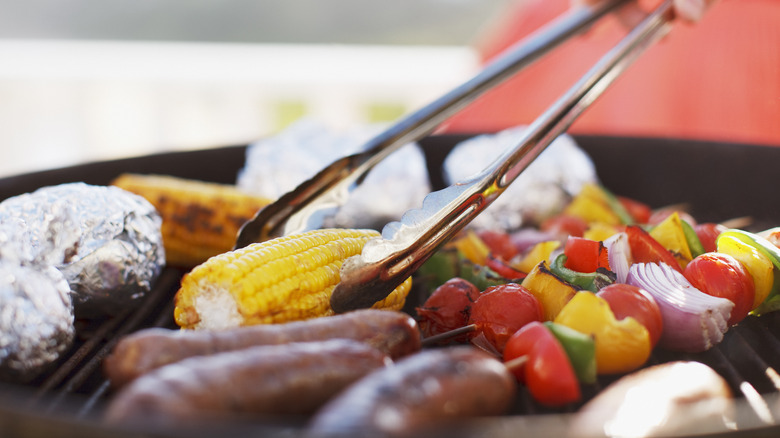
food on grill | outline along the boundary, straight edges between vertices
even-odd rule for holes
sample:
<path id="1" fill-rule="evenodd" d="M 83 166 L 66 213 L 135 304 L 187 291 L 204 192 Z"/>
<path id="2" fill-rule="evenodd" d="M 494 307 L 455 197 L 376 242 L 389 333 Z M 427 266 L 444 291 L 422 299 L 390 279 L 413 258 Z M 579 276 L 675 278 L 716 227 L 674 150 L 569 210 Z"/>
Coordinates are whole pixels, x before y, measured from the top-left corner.
<path id="1" fill-rule="evenodd" d="M 658 344 L 662 348 L 674 351 L 693 352 L 704 351 L 719 343 L 728 329 L 728 319 L 735 304 L 727 299 L 708 295 L 694 288 L 680 272 L 666 264 L 644 263 L 636 263 L 630 266 L 627 282 L 648 291 L 655 299 L 661 312 L 664 328 Z"/>
<path id="2" fill-rule="evenodd" d="M 162 217 L 161 229 L 167 264 L 172 266 L 191 267 L 206 261 L 209 257 L 229 251 L 233 248 L 239 228 L 263 207 L 271 202 L 270 198 L 253 195 L 239 189 L 232 185 L 207 182 L 164 175 L 150 175 L 125 173 L 113 180 L 111 184 L 144 197 L 155 207 Z"/>
<path id="3" fill-rule="evenodd" d="M 649 367 L 623 377 L 609 386 L 581 408 L 572 421 L 570 432 L 572 437 L 617 436 L 705 436 L 731 430 L 735 414 L 734 402 L 727 382 L 711 368 L 699 362 L 670 362 Z"/>
<path id="4" fill-rule="evenodd" d="M 381 133 L 381 124 L 345 129 L 336 129 L 312 119 L 303 119 L 294 123 L 278 134 L 264 138 L 248 146 L 244 166 L 240 169 L 236 183 L 242 190 L 269 198 L 276 199 L 289 192 L 333 162 L 347 156 L 361 152 L 372 138 Z M 336 211 L 325 212 L 323 226 L 334 228 L 378 228 L 392 220 L 397 220 L 404 212 L 421 204 L 424 197 L 431 191 L 424 154 L 415 143 L 409 143 L 392 153 L 374 167 L 351 193 L 346 203 Z"/>
<path id="5" fill-rule="evenodd" d="M 321 408 L 310 422 L 309 429 L 316 436 L 401 436 L 445 426 L 453 421 L 473 417 L 505 414 L 513 402 L 517 390 L 514 378 L 501 361 L 475 348 L 466 346 L 457 346 L 425 350 L 397 361 L 394 365 L 374 371 L 356 382 Z"/>
<path id="6" fill-rule="evenodd" d="M 164 266 L 165 258 L 160 230 L 161 220 L 153 206 L 143 198 L 117 187 L 95 186 L 82 183 L 71 183 L 41 188 L 33 192 L 9 198 L 0 203 L 0 228 L 9 238 L 4 251 L 14 252 L 23 263 L 55 267 L 62 272 L 70 285 L 76 318 L 105 317 L 138 304 L 150 289 Z"/>
<path id="7" fill-rule="evenodd" d="M 420 330 L 423 336 L 429 337 L 449 332 L 468 325 L 472 306 L 479 296 L 481 292 L 475 285 L 464 279 L 455 277 L 435 289 L 422 305 L 416 308 Z M 468 336 L 464 334 L 459 337 L 446 337 L 442 343 L 463 342 L 468 341 Z"/>
<path id="8" fill-rule="evenodd" d="M 542 309 L 538 300 L 524 287 L 515 283 L 508 283 L 503 285 L 490 287 L 481 293 L 471 308 L 468 323 L 474 325 L 476 330 L 472 334 L 472 338 L 480 337 L 487 341 L 489 348 L 496 351 L 499 356 L 503 353 L 504 348 L 509 337 L 523 326 L 533 321 L 542 321 Z M 475 338 L 471 342 L 478 342 Z"/>
<path id="9" fill-rule="evenodd" d="M 0 380 L 11 382 L 28 382 L 46 370 L 71 347 L 74 337 L 74 318 L 69 287 L 61 272 L 50 266 L 44 267 L 36 267 L 24 265 L 5 254 L 0 248 L 0 305 L 0 331 L 2 338 L 0 345 Z M 0 232 L 0 240 L 4 237 Z"/>
<path id="10" fill-rule="evenodd" d="M 752 276 L 743 264 L 728 254 L 716 253 L 707 253 L 698 256 L 692 260 L 685 267 L 683 274 L 693 287 L 709 295 L 728 299 L 734 304 L 727 325 L 732 326 L 743 320 L 753 308 L 755 293 L 755 287 Z"/>
<path id="11" fill-rule="evenodd" d="M 554 214 L 569 203 L 571 196 L 579 192 L 585 184 L 595 182 L 597 178 L 593 163 L 570 136 L 564 134 L 554 140 L 515 180 L 493 203 L 470 223 L 475 229 L 504 230 L 515 230 L 526 224 L 537 223 Z M 502 154 L 521 143 L 528 128 L 521 126 L 507 129 L 497 133 L 480 135 L 459 143 L 445 159 L 443 165 L 447 184 L 452 184 L 471 177 L 484 169 Z"/>
<path id="12" fill-rule="evenodd" d="M 526 386 L 536 401 L 544 405 L 554 407 L 560 407 L 580 401 L 582 397 L 579 380 L 572 363 L 562 344 L 549 328 L 543 323 L 536 321 L 526 325 L 513 334 L 509 340 L 503 355 L 503 359 L 517 379 Z M 518 364 L 511 362 L 521 358 Z"/>
<path id="13" fill-rule="evenodd" d="M 184 420 L 192 422 L 230 418 L 242 414 L 302 415 L 311 413 L 347 386 L 375 369 L 387 366 L 391 361 L 385 354 L 366 344 L 344 339 L 328 341 L 254 347 L 202 357 L 191 358 L 159 368 L 138 378 L 124 388 L 112 399 L 104 418 L 111 423 L 156 422 L 174 425 Z"/>
<path id="14" fill-rule="evenodd" d="M 774 266 L 772 275 L 774 280 L 772 289 L 763 301 L 755 308 L 754 313 L 759 314 L 774 311 L 780 309 L 780 286 L 775 286 L 780 275 L 780 250 L 773 241 L 777 243 L 778 239 L 772 229 L 760 234 L 764 234 L 769 238 L 766 238 L 760 235 L 737 229 L 731 229 L 722 233 L 722 235 L 738 239 L 754 248 L 769 260 Z"/>
<path id="15" fill-rule="evenodd" d="M 753 294 L 753 301 L 750 305 L 749 310 L 754 310 L 760 306 L 768 297 L 772 291 L 774 284 L 774 266 L 770 259 L 752 246 L 747 244 L 739 239 L 728 233 L 721 233 L 715 242 L 715 251 L 719 253 L 728 255 L 732 257 L 742 264 L 752 278 L 754 287 Z"/>
<path id="16" fill-rule="evenodd" d="M 263 345 L 273 345 L 297 342 L 309 342 L 333 339 L 350 339 L 368 344 L 395 359 L 417 352 L 421 347 L 420 333 L 416 322 L 410 315 L 398 311 L 367 309 L 327 317 L 277 324 L 259 325 L 214 331 L 202 330 L 171 330 L 160 328 L 152 328 L 139 331 L 121 338 L 111 353 L 103 362 L 103 371 L 114 387 L 119 387 L 143 374 L 167 364 L 195 356 L 202 356 Z"/>
<path id="17" fill-rule="evenodd" d="M 189 329 L 214 329 L 268 323 L 276 323 L 334 315 L 330 305 L 330 295 L 339 281 L 341 264 L 349 257 L 360 253 L 366 241 L 380 235 L 375 230 L 321 229 L 295 235 L 281 237 L 218 255 L 198 266 L 184 276 L 180 290 L 176 294 L 175 320 L 181 327 Z M 411 286 L 411 276 L 385 298 L 372 307 L 398 310 L 403 307 Z"/>
<path id="18" fill-rule="evenodd" d="M 618 320 L 606 300 L 590 292 L 580 292 L 575 295 L 563 308 L 554 320 L 554 322 L 594 337 L 595 341 L 597 370 L 599 374 L 613 374 L 630 372 L 642 366 L 650 356 L 651 350 L 650 336 L 648 330 L 634 318 L 630 317 Z"/>
<path id="19" fill-rule="evenodd" d="M 597 296 L 607 301 L 616 319 L 620 320 L 630 317 L 636 320 L 647 329 L 650 340 L 651 348 L 655 347 L 660 339 L 663 329 L 663 318 L 658 304 L 653 296 L 643 289 L 636 286 L 623 283 L 616 283 L 607 286 L 601 289 L 597 292 Z"/>
<path id="20" fill-rule="evenodd" d="M 578 293 L 580 289 L 555 275 L 549 268 L 546 261 L 542 260 L 530 271 L 521 284 L 534 294 L 541 304 L 543 312 L 543 320 L 554 320 L 566 304 Z"/>

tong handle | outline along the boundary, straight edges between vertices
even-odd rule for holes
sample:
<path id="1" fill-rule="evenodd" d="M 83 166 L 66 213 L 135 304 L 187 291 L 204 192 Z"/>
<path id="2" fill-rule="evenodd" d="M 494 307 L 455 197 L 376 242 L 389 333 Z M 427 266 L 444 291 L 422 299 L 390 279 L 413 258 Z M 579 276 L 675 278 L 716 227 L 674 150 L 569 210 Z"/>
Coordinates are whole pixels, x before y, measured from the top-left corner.
<path id="1" fill-rule="evenodd" d="M 385 131 L 368 141 L 364 146 L 365 151 L 335 161 L 313 177 L 259 211 L 254 218 L 243 225 L 237 237 L 235 248 L 240 248 L 252 243 L 319 227 L 317 212 L 323 209 L 343 205 L 348 198 L 350 191 L 370 169 L 403 145 L 418 140 L 433 131 L 437 126 L 485 92 L 531 64 L 562 43 L 584 30 L 627 0 L 611 0 L 595 5 L 572 9 L 511 47 L 474 77 L 420 109 L 402 118 Z"/>
<path id="2" fill-rule="evenodd" d="M 389 223 L 383 230 L 381 238 L 367 242 L 361 254 L 347 259 L 341 269 L 341 278 L 331 297 L 331 307 L 338 313 L 370 306 L 382 299 L 415 271 L 441 246 L 463 228 L 498 197 L 536 157 L 578 117 L 646 48 L 666 34 L 671 27 L 671 0 L 666 0 L 652 13 L 607 53 L 572 87 L 528 127 L 518 145 L 505 153 L 474 178 L 430 194 L 424 199 L 422 208 L 405 213 L 400 222 Z"/>

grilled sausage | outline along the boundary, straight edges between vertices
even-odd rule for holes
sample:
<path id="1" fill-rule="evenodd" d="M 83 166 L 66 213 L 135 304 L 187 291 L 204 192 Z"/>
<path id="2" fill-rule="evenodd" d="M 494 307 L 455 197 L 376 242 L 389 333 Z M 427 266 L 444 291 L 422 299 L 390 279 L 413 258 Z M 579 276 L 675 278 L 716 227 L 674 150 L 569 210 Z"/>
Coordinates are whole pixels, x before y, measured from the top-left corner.
<path id="1" fill-rule="evenodd" d="M 275 325 L 260 325 L 217 331 L 185 331 L 156 328 L 142 330 L 120 339 L 110 355 L 104 360 L 103 371 L 114 387 L 119 387 L 143 374 L 161 366 L 179 361 L 185 358 L 241 349 L 258 345 L 274 345 L 292 342 L 306 342 L 340 338 L 352 339 L 364 342 L 386 353 L 394 359 L 407 355 L 420 350 L 420 333 L 416 322 L 409 315 L 394 311 L 368 309 L 327 317 Z"/>
<path id="2" fill-rule="evenodd" d="M 347 386 L 373 370 L 386 366 L 392 362 L 386 354 L 366 344 L 350 340 L 340 339 L 327 341 L 251 347 L 246 349 L 207 356 L 190 358 L 158 368 L 138 378 L 118 392 L 108 405 L 105 416 L 107 422 L 129 424 L 140 421 L 150 424 L 165 425 L 184 420 L 189 424 L 194 420 L 216 420 L 249 413 L 275 415 L 305 415 L 313 412 L 326 401 Z"/>
<path id="3" fill-rule="evenodd" d="M 308 427 L 312 436 L 393 436 L 415 434 L 442 425 L 444 420 L 454 420 L 462 418 L 503 414 L 508 411 L 517 393 L 515 380 L 500 361 L 478 349 L 466 345 L 439 349 L 426 350 L 400 360 L 391 366 L 373 372 L 352 385 L 325 405 L 313 418 Z"/>

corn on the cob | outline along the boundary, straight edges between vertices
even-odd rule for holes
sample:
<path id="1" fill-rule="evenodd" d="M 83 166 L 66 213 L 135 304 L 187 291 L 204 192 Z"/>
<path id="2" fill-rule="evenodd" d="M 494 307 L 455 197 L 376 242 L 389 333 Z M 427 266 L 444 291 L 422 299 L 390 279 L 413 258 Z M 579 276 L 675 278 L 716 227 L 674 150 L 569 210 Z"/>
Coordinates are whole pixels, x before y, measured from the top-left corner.
<path id="1" fill-rule="evenodd" d="M 220 328 L 267 323 L 278 323 L 332 315 L 329 298 L 340 279 L 340 267 L 347 258 L 360 253 L 366 241 L 380 235 L 375 230 L 323 229 L 269 240 L 218 255 L 198 266 L 183 277 L 181 287 L 175 298 L 174 319 L 183 328 Z M 411 287 L 410 277 L 386 298 L 376 303 L 373 308 L 401 310 Z"/>
<path id="2" fill-rule="evenodd" d="M 259 209 L 270 203 L 270 199 L 248 194 L 231 185 L 213 183 L 160 175 L 122 174 L 112 184 L 146 198 L 159 212 L 163 220 L 161 228 L 166 255 L 166 264 L 190 268 L 204 262 L 210 257 L 232 249 L 239 229 L 243 223 L 252 218 Z"/>

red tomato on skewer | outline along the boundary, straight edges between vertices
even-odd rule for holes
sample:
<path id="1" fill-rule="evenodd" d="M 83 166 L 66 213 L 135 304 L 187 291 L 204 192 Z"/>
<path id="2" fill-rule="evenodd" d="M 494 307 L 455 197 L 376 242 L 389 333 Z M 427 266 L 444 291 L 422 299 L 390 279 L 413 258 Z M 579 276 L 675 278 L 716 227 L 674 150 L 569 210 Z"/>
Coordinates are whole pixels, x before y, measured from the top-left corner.
<path id="1" fill-rule="evenodd" d="M 616 319 L 621 320 L 627 317 L 633 317 L 648 330 L 651 348 L 655 346 L 660 338 L 663 328 L 663 321 L 659 306 L 651 294 L 636 286 L 620 283 L 616 283 L 600 289 L 596 295 L 606 300 Z"/>
<path id="2" fill-rule="evenodd" d="M 715 252 L 717 249 L 717 238 L 721 232 L 725 231 L 728 229 L 723 225 L 715 223 L 702 223 L 695 226 L 694 229 L 706 253 L 707 252 Z"/>
<path id="3" fill-rule="evenodd" d="M 477 300 L 480 294 L 479 289 L 467 280 L 460 278 L 453 278 L 437 288 L 425 302 L 424 304 L 416 309 L 419 319 L 418 323 L 424 336 L 428 337 L 460 328 L 468 324 L 472 306 Z M 449 338 L 443 343 L 465 342 L 469 339 L 467 334 L 457 337 Z"/>
<path id="4" fill-rule="evenodd" d="M 502 285 L 490 287 L 483 292 L 471 308 L 470 324 L 475 324 L 477 330 L 472 333 L 472 338 L 482 334 L 498 353 L 502 353 L 508 339 L 519 329 L 528 323 L 534 321 L 541 321 L 543 314 L 541 305 L 535 296 L 522 285 L 514 283 L 509 283 Z"/>
<path id="5" fill-rule="evenodd" d="M 732 256 L 721 253 L 705 253 L 693 259 L 686 267 L 683 273 L 686 279 L 696 288 L 709 295 L 728 299 L 735 304 L 728 322 L 729 327 L 744 319 L 752 309 L 755 295 L 755 285 L 752 277 L 745 267 Z"/>

